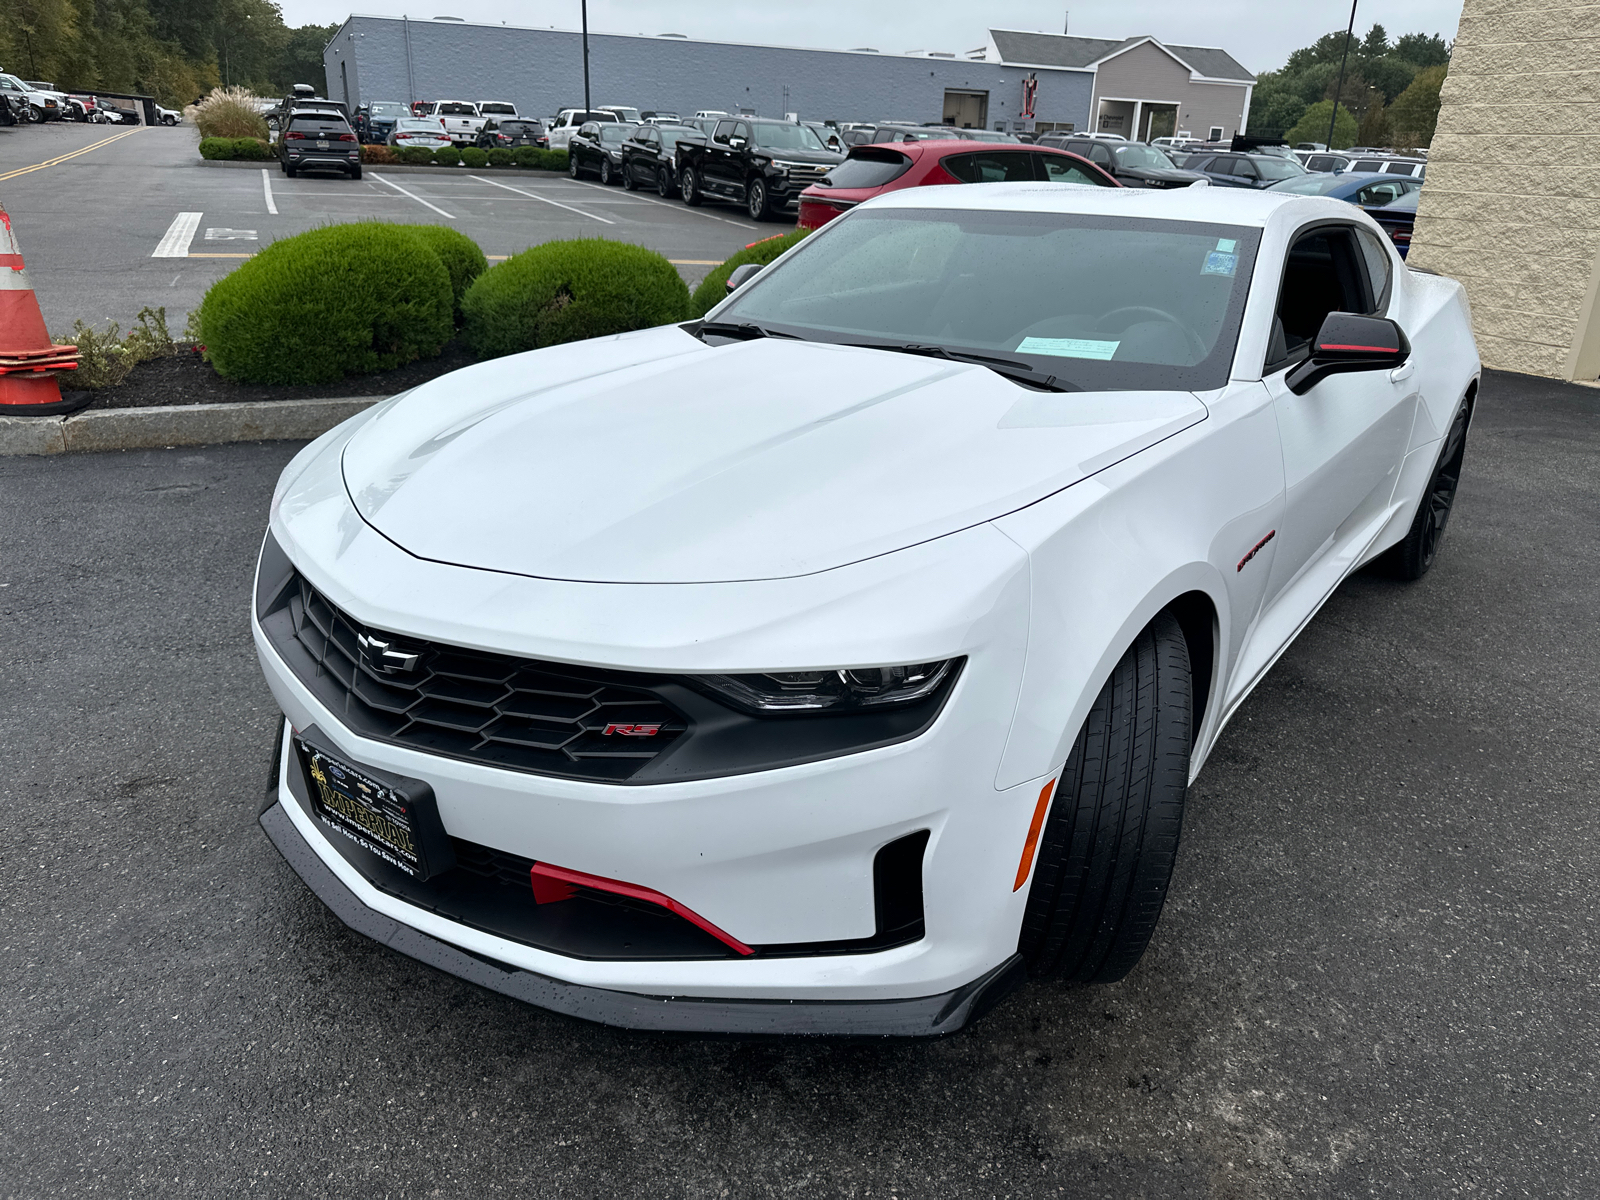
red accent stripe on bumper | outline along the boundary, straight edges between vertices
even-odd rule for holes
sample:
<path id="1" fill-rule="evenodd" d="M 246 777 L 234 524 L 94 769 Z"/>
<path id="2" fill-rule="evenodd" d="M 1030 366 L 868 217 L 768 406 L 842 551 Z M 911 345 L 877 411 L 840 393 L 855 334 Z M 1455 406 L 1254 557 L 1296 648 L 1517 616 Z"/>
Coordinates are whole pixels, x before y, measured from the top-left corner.
<path id="1" fill-rule="evenodd" d="M 540 862 L 531 867 L 531 880 L 537 903 L 557 902 L 570 896 L 570 887 L 579 886 L 624 896 L 663 907 L 700 928 L 744 957 L 754 955 L 753 949 L 680 903 L 664 894 L 643 886 L 597 876 Z"/>

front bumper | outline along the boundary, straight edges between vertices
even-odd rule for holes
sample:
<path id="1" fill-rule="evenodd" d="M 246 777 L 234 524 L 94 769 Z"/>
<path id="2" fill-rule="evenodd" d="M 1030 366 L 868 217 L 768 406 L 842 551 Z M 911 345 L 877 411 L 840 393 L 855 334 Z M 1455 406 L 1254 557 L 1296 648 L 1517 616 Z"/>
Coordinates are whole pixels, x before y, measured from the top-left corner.
<path id="1" fill-rule="evenodd" d="M 615 1027 L 661 1032 L 749 1035 L 814 1035 L 892 1037 L 931 1037 L 952 1033 L 985 1013 L 1025 980 L 1026 972 L 1016 955 L 967 985 L 934 996 L 883 1000 L 817 1000 L 747 999 L 643 994 L 575 984 L 470 953 L 367 906 L 329 867 L 278 800 L 259 817 L 262 828 L 289 865 L 334 914 L 349 927 L 431 967 L 540 1008 Z"/>

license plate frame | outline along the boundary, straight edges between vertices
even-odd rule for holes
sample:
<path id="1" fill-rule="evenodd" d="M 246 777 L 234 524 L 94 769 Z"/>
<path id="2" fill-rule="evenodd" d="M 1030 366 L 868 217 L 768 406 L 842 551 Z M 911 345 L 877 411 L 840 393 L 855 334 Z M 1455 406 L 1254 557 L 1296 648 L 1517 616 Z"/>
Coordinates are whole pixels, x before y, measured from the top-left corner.
<path id="1" fill-rule="evenodd" d="M 432 787 L 424 781 L 387 772 L 351 761 L 349 757 L 331 748 L 315 729 L 294 733 L 293 742 L 304 776 L 310 807 L 322 825 L 415 880 L 424 881 L 454 867 L 454 854 L 440 818 Z"/>
<path id="2" fill-rule="evenodd" d="M 330 148 L 330 144 L 329 141 L 319 139 L 316 144 L 316 148 L 319 150 L 326 150 Z"/>

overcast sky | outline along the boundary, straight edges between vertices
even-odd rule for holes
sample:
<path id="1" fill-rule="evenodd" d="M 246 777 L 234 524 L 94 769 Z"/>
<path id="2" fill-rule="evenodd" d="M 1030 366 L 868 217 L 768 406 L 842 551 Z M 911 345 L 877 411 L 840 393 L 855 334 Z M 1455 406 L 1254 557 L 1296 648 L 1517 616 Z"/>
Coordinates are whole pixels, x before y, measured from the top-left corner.
<path id="1" fill-rule="evenodd" d="M 959 53 L 985 43 L 987 27 L 1060 32 L 1070 9 L 1070 32 L 1084 36 L 1114 38 L 1148 34 L 1172 43 L 1224 47 L 1254 73 L 1281 67 L 1289 52 L 1348 22 L 1350 8 L 1339 0 L 1071 0 L 1065 5 L 1034 0 L 1001 0 L 979 5 L 966 0 L 758 0 L 589 0 L 590 31 L 632 34 L 680 33 L 699 38 L 825 48 L 873 47 L 886 53 L 928 48 Z M 357 0 L 353 11 L 348 0 L 280 0 L 289 25 L 340 23 L 351 11 L 423 18 L 450 14 L 467 20 L 576 29 L 579 24 L 579 0 Z M 1357 9 L 1357 31 L 1381 22 L 1392 37 L 1409 32 L 1437 33 L 1453 40 L 1462 0 L 1365 0 Z"/>

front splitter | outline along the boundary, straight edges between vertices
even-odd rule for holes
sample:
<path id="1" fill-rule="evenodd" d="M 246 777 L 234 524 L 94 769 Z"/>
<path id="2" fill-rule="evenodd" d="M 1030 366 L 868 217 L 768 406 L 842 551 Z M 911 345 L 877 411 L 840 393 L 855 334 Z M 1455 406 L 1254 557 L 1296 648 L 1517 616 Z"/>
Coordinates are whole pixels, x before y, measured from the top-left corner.
<path id="1" fill-rule="evenodd" d="M 289 865 L 334 914 L 352 929 L 432 967 L 526 1003 L 572 1017 L 614 1027 L 657 1032 L 746 1036 L 938 1037 L 955 1032 L 990 1009 L 1026 979 L 1026 969 L 1017 955 L 961 988 L 926 997 L 877 1000 L 774 1000 L 646 995 L 574 984 L 470 953 L 385 916 L 364 904 L 315 853 L 278 801 L 263 811 L 259 823 Z"/>

